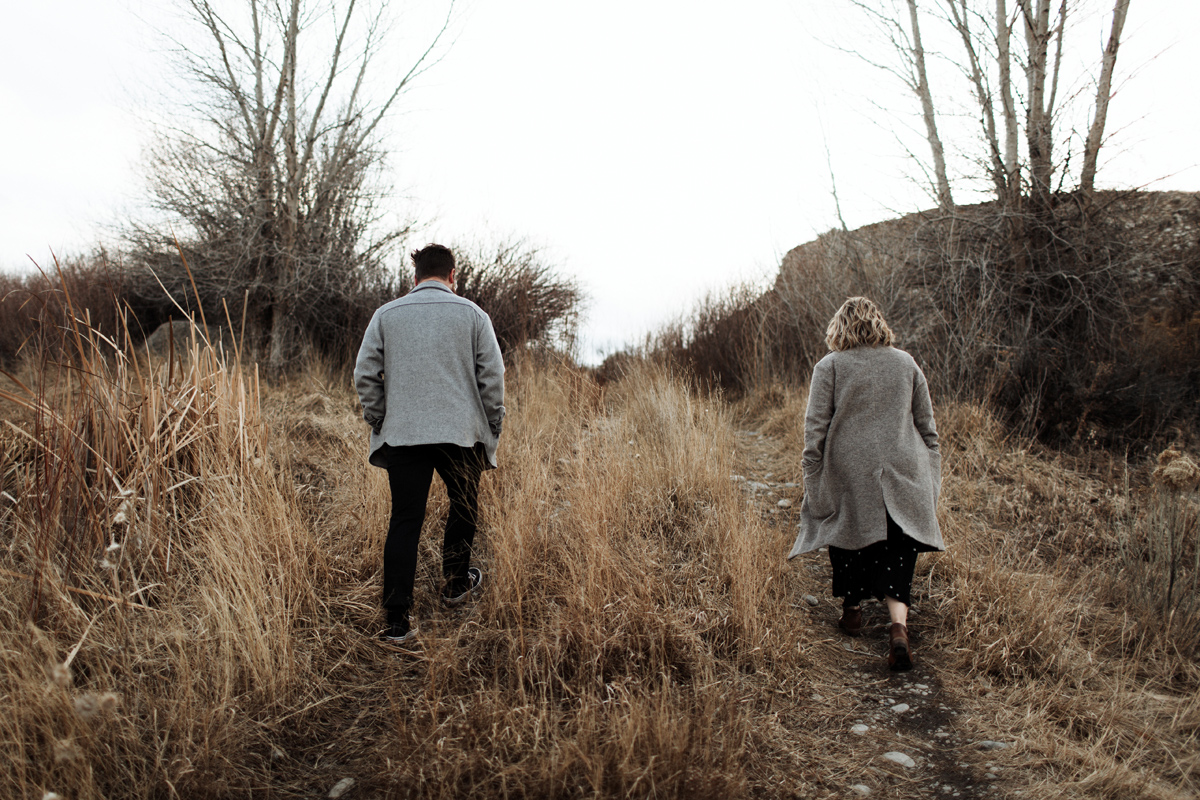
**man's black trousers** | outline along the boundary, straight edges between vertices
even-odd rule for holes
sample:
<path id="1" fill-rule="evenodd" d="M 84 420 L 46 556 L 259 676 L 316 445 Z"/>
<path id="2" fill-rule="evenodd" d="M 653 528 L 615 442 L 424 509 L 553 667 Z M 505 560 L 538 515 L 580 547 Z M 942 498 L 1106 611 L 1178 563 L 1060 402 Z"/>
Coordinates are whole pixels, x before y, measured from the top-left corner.
<path id="1" fill-rule="evenodd" d="M 481 444 L 472 449 L 450 444 L 427 444 L 396 447 L 384 445 L 382 449 L 387 460 L 392 507 L 384 553 L 382 605 L 387 612 L 389 622 L 405 620 L 411 608 L 420 534 L 424 519 L 433 470 L 437 471 L 447 488 L 450 507 L 443 540 L 443 573 L 446 583 L 443 593 L 452 596 L 469 589 L 468 572 L 472 547 L 477 528 L 479 481 L 487 459 Z"/>

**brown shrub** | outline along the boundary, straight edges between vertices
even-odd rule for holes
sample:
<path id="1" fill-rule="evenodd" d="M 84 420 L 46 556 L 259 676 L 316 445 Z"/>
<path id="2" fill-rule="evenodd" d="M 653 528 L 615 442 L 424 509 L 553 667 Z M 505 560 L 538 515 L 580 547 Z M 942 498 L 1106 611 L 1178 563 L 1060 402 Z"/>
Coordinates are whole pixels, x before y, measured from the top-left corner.
<path id="1" fill-rule="evenodd" d="M 195 292 L 182 267 L 172 268 L 177 280 L 164 288 L 142 264 L 137 271 L 110 261 L 104 252 L 62 262 L 51 271 L 23 277 L 0 275 L 0 366 L 11 368 L 19 361 L 23 346 L 60 347 L 69 324 L 68 308 L 74 309 L 96 331 L 115 340 L 129 327 L 128 343 L 136 347 L 168 321 L 187 328 L 192 317 L 221 332 L 227 347 L 235 340 L 245 351 L 243 360 L 252 363 L 261 352 L 269 321 L 252 319 L 254 309 L 245 305 L 247 297 L 227 297 L 212 280 L 200 280 Z M 583 297 L 573 280 L 558 275 L 533 249 L 519 242 L 499 245 L 492 251 L 461 252 L 459 274 L 459 292 L 480 305 L 492 318 L 502 349 L 508 354 L 528 345 L 571 350 Z M 412 289 L 408 270 L 395 277 L 378 270 L 350 279 L 321 302 L 301 336 L 297 353 L 326 360 L 335 370 L 352 363 L 369 320 L 378 307 Z M 303 357 L 293 363 L 307 363 Z"/>
<path id="2" fill-rule="evenodd" d="M 49 269 L 21 276 L 0 275 L 0 367 L 13 368 L 24 353 L 31 353 L 39 348 L 59 344 L 70 327 L 72 314 L 78 314 L 83 322 L 99 333 L 109 337 L 117 337 L 122 329 L 120 309 L 124 299 L 125 283 L 119 268 L 112 264 L 102 251 L 89 256 L 61 259 Z"/>
<path id="3" fill-rule="evenodd" d="M 529 344 L 568 351 L 573 347 L 583 294 L 573 279 L 557 274 L 536 249 L 520 241 L 509 241 L 492 247 L 456 248 L 458 294 L 478 304 L 490 316 L 502 351 L 509 355 Z"/>

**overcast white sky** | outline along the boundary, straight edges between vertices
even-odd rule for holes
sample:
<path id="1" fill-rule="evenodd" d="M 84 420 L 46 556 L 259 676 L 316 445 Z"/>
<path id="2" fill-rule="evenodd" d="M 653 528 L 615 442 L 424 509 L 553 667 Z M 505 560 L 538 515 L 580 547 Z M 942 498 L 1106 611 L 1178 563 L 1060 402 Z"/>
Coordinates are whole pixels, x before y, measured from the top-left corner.
<path id="1" fill-rule="evenodd" d="M 592 300 L 584 331 L 586 356 L 631 342 L 687 309 L 702 294 L 741 280 L 769 280 L 786 250 L 835 225 L 827 147 L 847 221 L 852 227 L 929 206 L 892 131 L 914 123 L 911 103 L 888 78 L 830 47 L 834 43 L 879 51 L 841 0 L 757 0 L 735 3 L 695 0 L 615 0 L 602 4 L 546 0 L 474 0 L 459 9 L 453 46 L 403 99 L 388 136 L 395 213 L 426 221 L 417 241 L 482 242 L 525 236 L 564 272 L 578 277 Z M 78 252 L 110 236 L 107 226 L 140 209 L 140 156 L 168 62 L 145 20 L 162 25 L 164 0 L 43 0 L 6 6 L 0 32 L 0 271 L 26 270 L 30 258 L 48 265 L 50 252 Z M 1133 0 L 1117 71 L 1128 80 L 1114 100 L 1099 181 L 1102 185 L 1200 190 L 1200 93 L 1196 89 L 1200 4 L 1190 0 Z M 1098 58 L 1107 28 L 1083 17 L 1074 33 L 1078 60 Z M 1107 12 L 1110 0 L 1084 0 Z M 421 19 L 404 29 L 422 36 Z M 973 199 L 962 185 L 959 202 Z"/>

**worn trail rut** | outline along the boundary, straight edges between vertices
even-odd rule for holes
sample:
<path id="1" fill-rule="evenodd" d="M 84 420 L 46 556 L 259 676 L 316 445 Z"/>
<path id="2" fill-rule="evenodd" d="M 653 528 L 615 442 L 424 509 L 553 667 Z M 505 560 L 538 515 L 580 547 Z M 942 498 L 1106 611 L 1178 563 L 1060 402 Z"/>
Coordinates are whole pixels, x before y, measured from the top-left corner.
<path id="1" fill-rule="evenodd" d="M 914 670 L 901 674 L 886 670 L 887 609 L 872 600 L 864 604 L 865 626 L 861 635 L 851 638 L 836 629 L 841 600 L 830 595 L 831 573 L 827 554 L 823 551 L 799 556 L 788 565 L 798 574 L 801 590 L 791 602 L 810 639 L 809 656 L 836 669 L 816 671 L 809 679 L 811 705 L 796 709 L 791 724 L 812 726 L 812 708 L 821 708 L 821 728 L 828 732 L 830 748 L 846 748 L 861 756 L 857 766 L 836 779 L 845 785 L 827 787 L 844 797 L 994 798 L 1023 796 L 1024 775 L 1005 758 L 1012 747 L 1001 734 L 984 735 L 966 698 L 956 688 L 946 654 L 933 647 L 928 633 L 937 623 L 936 615 L 923 608 L 918 587 L 914 584 L 914 604 L 910 611 L 910 635 L 915 655 Z M 796 530 L 803 491 L 799 476 L 787 475 L 778 464 L 779 444 L 757 431 L 738 431 L 739 474 L 731 477 L 742 484 L 750 504 L 770 525 Z"/>

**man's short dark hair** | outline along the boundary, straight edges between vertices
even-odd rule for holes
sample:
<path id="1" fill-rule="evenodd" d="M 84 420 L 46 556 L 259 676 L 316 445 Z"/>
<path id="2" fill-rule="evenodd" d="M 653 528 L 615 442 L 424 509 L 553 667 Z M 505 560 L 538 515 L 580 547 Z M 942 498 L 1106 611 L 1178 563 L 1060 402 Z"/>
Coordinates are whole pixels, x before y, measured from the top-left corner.
<path id="1" fill-rule="evenodd" d="M 430 244 L 423 248 L 412 252 L 411 257 L 415 270 L 415 279 L 418 283 L 428 278 L 435 277 L 443 279 L 449 279 L 451 271 L 455 268 L 455 258 L 451 248 L 438 244 Z"/>

